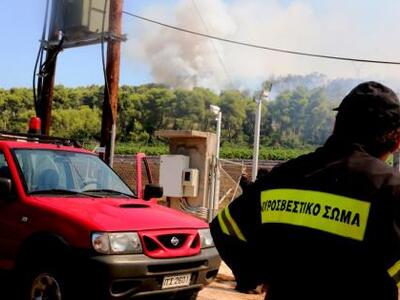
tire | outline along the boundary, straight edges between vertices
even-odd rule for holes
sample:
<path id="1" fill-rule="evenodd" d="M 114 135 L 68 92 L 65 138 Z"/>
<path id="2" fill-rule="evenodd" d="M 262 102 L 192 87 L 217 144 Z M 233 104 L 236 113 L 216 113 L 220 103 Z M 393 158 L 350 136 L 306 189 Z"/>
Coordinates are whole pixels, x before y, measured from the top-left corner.
<path id="1" fill-rule="evenodd" d="M 39 299 L 56 300 L 78 299 L 78 297 L 71 298 L 68 294 L 67 283 L 65 275 L 66 273 L 62 268 L 58 268 L 54 265 L 47 265 L 44 263 L 40 268 L 37 264 L 28 266 L 22 269 L 19 278 L 22 283 L 21 295 L 20 300 L 35 300 Z"/>
<path id="2" fill-rule="evenodd" d="M 55 273 L 47 271 L 41 271 L 39 272 L 35 272 L 33 276 L 29 277 L 32 279 L 27 282 L 30 282 L 27 287 L 28 295 L 27 295 L 29 300 L 43 299 L 54 300 L 64 300 L 65 298 L 63 283 L 61 279 Z"/>
<path id="3" fill-rule="evenodd" d="M 74 260 L 69 247 L 61 237 L 50 234 L 38 234 L 26 240 L 18 254 L 16 267 L 17 285 L 19 287 L 16 292 L 20 295 L 18 299 L 25 300 L 47 299 L 50 300 L 80 300 L 80 280 L 72 280 L 72 275 L 75 268 Z"/>

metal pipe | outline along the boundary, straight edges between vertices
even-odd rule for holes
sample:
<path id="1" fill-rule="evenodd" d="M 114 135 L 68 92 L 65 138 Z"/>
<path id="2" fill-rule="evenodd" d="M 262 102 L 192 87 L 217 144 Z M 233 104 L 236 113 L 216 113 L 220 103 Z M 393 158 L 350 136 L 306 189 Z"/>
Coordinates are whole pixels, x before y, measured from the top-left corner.
<path id="1" fill-rule="evenodd" d="M 214 165 L 214 173 L 213 171 L 214 177 L 213 199 L 211 210 L 211 214 L 212 220 L 216 215 L 218 210 L 219 204 L 220 179 L 219 164 L 220 150 L 221 128 L 222 119 L 222 115 L 221 111 L 218 112 L 217 127 L 217 136 L 216 153 Z"/>
<path id="2" fill-rule="evenodd" d="M 216 154 L 216 158 L 219 159 L 220 155 L 219 156 L 220 148 L 221 130 L 221 126 L 222 114 L 223 113 L 219 112 L 217 118 L 217 137 Z"/>
<path id="3" fill-rule="evenodd" d="M 112 124 L 111 133 L 111 137 L 110 150 L 109 165 L 112 169 L 113 166 L 114 158 L 115 149 L 116 131 L 116 124 L 114 123 Z"/>
<path id="4" fill-rule="evenodd" d="M 254 140 L 253 153 L 252 174 L 252 179 L 253 183 L 256 180 L 258 171 L 258 165 L 259 147 L 260 127 L 261 115 L 262 105 L 262 101 L 261 96 L 258 100 L 258 102 L 256 99 L 257 105 L 255 119 Z"/>
<path id="5" fill-rule="evenodd" d="M 215 163 L 216 157 L 214 156 L 213 155 L 210 167 L 210 181 L 211 181 L 209 185 L 210 190 L 209 191 L 209 199 L 208 210 L 209 208 L 208 219 L 210 224 L 214 217 L 214 210 L 213 205 L 214 207 L 215 186 Z"/>

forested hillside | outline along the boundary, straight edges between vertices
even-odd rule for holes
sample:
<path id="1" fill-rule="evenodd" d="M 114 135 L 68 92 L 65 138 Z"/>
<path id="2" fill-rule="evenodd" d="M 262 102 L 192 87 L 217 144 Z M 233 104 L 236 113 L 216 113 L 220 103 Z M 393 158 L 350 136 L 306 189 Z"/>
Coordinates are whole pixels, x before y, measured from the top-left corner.
<path id="1" fill-rule="evenodd" d="M 161 129 L 177 129 L 209 131 L 215 131 L 215 118 L 207 111 L 210 104 L 220 105 L 222 112 L 222 143 L 227 146 L 252 144 L 253 140 L 255 105 L 252 93 L 229 90 L 218 93 L 202 88 L 196 88 L 192 90 L 173 89 L 160 85 L 151 84 L 140 86 L 121 86 L 120 91 L 118 122 L 118 141 L 146 144 L 158 143 L 154 133 Z M 312 88 L 294 87 L 284 90 L 281 86 L 281 91 L 274 94 L 274 99 L 264 102 L 261 131 L 261 144 L 265 146 L 282 147 L 299 147 L 307 145 L 320 145 L 330 133 L 335 118 L 332 109 L 337 101 L 328 100 L 326 87 L 316 87 Z M 100 130 L 103 86 L 92 86 L 73 88 L 57 86 L 54 94 L 52 135 L 73 137 L 84 140 L 94 140 L 99 138 Z M 31 90 L 26 88 L 14 88 L 8 90 L 0 89 L 0 130 L 25 132 L 28 118 L 34 115 L 33 103 Z"/>

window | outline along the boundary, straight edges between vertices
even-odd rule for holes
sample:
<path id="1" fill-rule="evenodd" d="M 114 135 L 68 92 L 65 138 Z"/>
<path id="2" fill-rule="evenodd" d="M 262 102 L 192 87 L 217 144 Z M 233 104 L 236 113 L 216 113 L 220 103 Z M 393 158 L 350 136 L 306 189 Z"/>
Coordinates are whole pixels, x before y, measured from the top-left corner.
<path id="1" fill-rule="evenodd" d="M 14 151 L 16 155 L 18 163 L 22 171 L 28 193 L 50 190 L 61 190 L 74 192 L 99 191 L 103 191 L 110 190 L 115 192 L 133 196 L 132 192 L 126 184 L 102 161 L 96 156 L 90 154 L 73 152 L 56 150 L 46 150 L 18 149 Z"/>
<path id="2" fill-rule="evenodd" d="M 8 166 L 8 164 L 5 158 L 4 153 L 0 152 L 0 177 L 10 178 L 11 180 L 11 175 Z"/>

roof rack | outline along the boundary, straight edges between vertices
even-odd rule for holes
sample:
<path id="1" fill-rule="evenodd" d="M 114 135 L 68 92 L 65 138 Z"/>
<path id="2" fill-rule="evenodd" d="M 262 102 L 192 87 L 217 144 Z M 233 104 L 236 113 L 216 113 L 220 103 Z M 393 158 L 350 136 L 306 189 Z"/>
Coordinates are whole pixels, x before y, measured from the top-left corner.
<path id="1" fill-rule="evenodd" d="M 31 134 L 21 133 L 8 132 L 4 131 L 0 131 L 0 140 L 22 140 L 32 142 L 46 143 L 67 146 L 72 146 L 78 148 L 82 148 L 82 144 L 79 141 L 72 139 L 57 137 L 42 135 Z"/>

